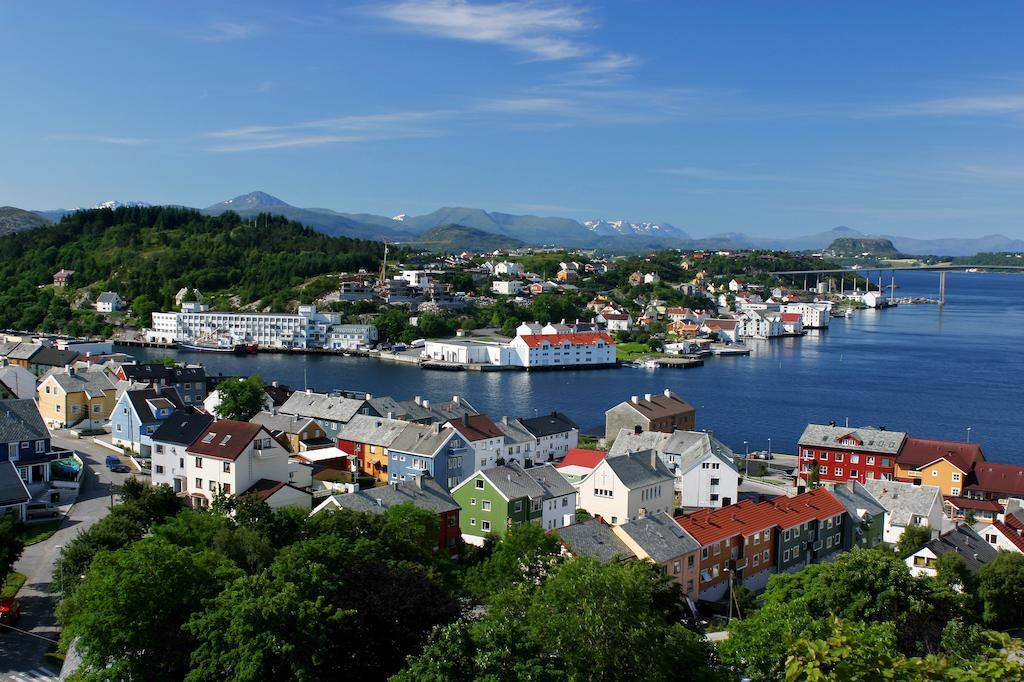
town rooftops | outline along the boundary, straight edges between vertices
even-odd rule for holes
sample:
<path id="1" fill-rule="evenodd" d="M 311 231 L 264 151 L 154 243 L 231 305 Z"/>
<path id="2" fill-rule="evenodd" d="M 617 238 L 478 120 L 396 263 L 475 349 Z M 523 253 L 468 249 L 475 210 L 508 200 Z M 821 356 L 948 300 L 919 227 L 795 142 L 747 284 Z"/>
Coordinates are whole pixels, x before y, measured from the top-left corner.
<path id="1" fill-rule="evenodd" d="M 354 415 L 348 423 L 342 425 L 337 434 L 337 439 L 375 446 L 389 447 L 409 423 L 401 420 L 365 415 Z"/>
<path id="2" fill-rule="evenodd" d="M 78 352 L 69 350 L 59 350 L 55 348 L 43 346 L 40 351 L 31 357 L 31 363 L 38 365 L 43 365 L 53 367 L 63 367 L 72 363 L 81 355 Z"/>
<path id="3" fill-rule="evenodd" d="M 802 321 L 802 313 L 791 313 L 785 312 L 781 314 L 782 323 L 794 323 Z"/>
<path id="4" fill-rule="evenodd" d="M 284 414 L 275 414 L 265 411 L 261 411 L 248 420 L 253 423 L 260 424 L 266 427 L 272 432 L 276 432 L 288 434 L 297 434 L 307 427 L 311 422 L 315 423 L 311 418 Z"/>
<path id="5" fill-rule="evenodd" d="M 702 509 L 688 515 L 676 517 L 678 524 L 704 546 L 738 535 L 747 535 L 776 526 L 776 508 L 772 504 L 758 503 L 751 500 L 743 500 L 735 504 L 717 509 Z"/>
<path id="6" fill-rule="evenodd" d="M 56 371 L 49 375 L 61 389 L 68 393 L 84 392 L 88 398 L 102 398 L 106 391 L 112 391 L 117 388 L 104 371 L 98 370 L 74 370 L 69 372 Z"/>
<path id="7" fill-rule="evenodd" d="M 352 493 L 335 495 L 318 506 L 314 513 L 330 505 L 361 512 L 383 513 L 386 509 L 403 504 L 410 503 L 419 508 L 429 510 L 439 514 L 459 510 L 459 506 L 447 491 L 436 481 L 429 477 L 422 476 L 410 481 L 404 481 L 397 484 L 371 488 Z"/>
<path id="8" fill-rule="evenodd" d="M 97 299 L 97 303 L 106 303 L 111 304 L 115 303 L 121 299 L 115 292 L 102 292 Z"/>
<path id="9" fill-rule="evenodd" d="M 647 394 L 642 397 L 634 396 L 628 401 L 619 404 L 626 404 L 635 411 L 651 420 L 654 420 L 686 413 L 695 412 L 695 408 L 669 389 L 665 389 L 664 393 L 656 394 Z"/>
<path id="10" fill-rule="evenodd" d="M 50 437 L 49 433 L 34 401 L 25 399 L 0 400 L 0 443 L 7 443 L 40 440 Z"/>
<path id="11" fill-rule="evenodd" d="M 458 431 L 463 437 L 472 442 L 494 438 L 503 438 L 504 434 L 500 428 L 486 415 L 464 415 L 461 419 L 447 421 L 447 424 Z"/>
<path id="12" fill-rule="evenodd" d="M 646 450 L 607 457 L 605 461 L 625 487 L 632 489 L 643 487 L 663 482 L 674 482 L 674 476 L 654 450 Z"/>
<path id="13" fill-rule="evenodd" d="M 609 456 L 616 456 L 642 450 L 652 449 L 660 453 L 664 450 L 665 445 L 671 434 L 658 431 L 641 431 L 637 434 L 634 429 L 622 428 L 615 438 L 609 451 Z"/>
<path id="14" fill-rule="evenodd" d="M 574 493 L 576 489 L 561 475 L 553 465 L 549 464 L 539 465 L 526 470 L 527 475 L 543 488 L 545 492 L 544 497 L 546 499 L 552 498 Z"/>
<path id="15" fill-rule="evenodd" d="M 969 472 L 975 463 L 984 462 L 984 455 L 981 446 L 977 443 L 971 443 L 913 438 L 907 438 L 897 460 L 900 465 L 909 468 L 914 469 L 928 465 L 941 459 L 945 459 L 965 473 Z"/>
<path id="16" fill-rule="evenodd" d="M 678 455 L 680 460 L 678 464 L 679 470 L 685 473 L 711 455 L 717 456 L 721 459 L 731 468 L 735 470 L 734 455 L 732 450 L 708 432 L 702 432 L 675 430 L 667 439 L 662 450 L 663 454 Z"/>
<path id="17" fill-rule="evenodd" d="M 442 427 L 440 424 L 425 425 L 416 423 L 409 423 L 391 443 L 389 450 L 421 455 L 432 456 L 437 452 L 453 434 L 453 430 L 446 425 Z"/>
<path id="18" fill-rule="evenodd" d="M 131 390 L 126 392 L 128 399 L 142 423 L 151 423 L 159 421 L 154 414 L 154 410 L 165 409 L 179 409 L 184 407 L 180 397 L 174 387 L 165 387 L 158 391 L 150 388 L 138 390 Z"/>
<path id="19" fill-rule="evenodd" d="M 603 451 L 575 448 L 571 448 L 566 453 L 562 461 L 555 466 L 559 469 L 567 467 L 580 467 L 588 469 L 593 469 L 609 454 Z"/>
<path id="20" fill-rule="evenodd" d="M 13 360 L 21 360 L 26 361 L 32 359 L 37 353 L 41 351 L 43 347 L 41 345 L 30 343 L 21 343 L 9 351 L 7 357 Z"/>
<path id="21" fill-rule="evenodd" d="M 162 423 L 152 435 L 152 441 L 180 445 L 189 446 L 199 438 L 205 431 L 207 426 L 214 421 L 214 417 L 206 413 L 195 411 L 176 411 Z"/>
<path id="22" fill-rule="evenodd" d="M 550 465 L 528 469 L 523 469 L 516 461 L 484 470 L 478 473 L 483 476 L 508 500 L 527 498 L 534 500 L 542 500 L 575 492 L 574 488 Z M 467 483 L 472 477 L 461 483 L 459 487 Z"/>
<path id="23" fill-rule="evenodd" d="M 631 520 L 619 527 L 620 531 L 626 534 L 643 549 L 654 562 L 662 563 L 700 549 L 701 545 L 694 537 L 683 528 L 667 513 L 662 512 Z"/>
<path id="24" fill-rule="evenodd" d="M 0 508 L 25 503 L 32 499 L 30 494 L 12 461 L 2 461 L 0 465 Z"/>
<path id="25" fill-rule="evenodd" d="M 905 527 L 912 524 L 914 515 L 927 518 L 936 503 L 941 506 L 942 499 L 940 487 L 934 486 L 922 485 L 875 479 L 868 479 L 863 485 L 889 513 L 891 518 L 891 524 L 898 526 Z"/>
<path id="26" fill-rule="evenodd" d="M 532 334 L 519 336 L 529 348 L 539 348 L 545 345 L 561 345 L 592 346 L 601 344 L 614 346 L 616 344 L 607 332 L 580 332 L 578 333 L 540 334 Z"/>
<path id="27" fill-rule="evenodd" d="M 799 524 L 812 520 L 821 521 L 847 512 L 845 506 L 825 488 L 817 488 L 792 497 L 780 496 L 768 502 L 776 511 L 775 520 L 777 525 L 782 528 L 791 528 Z"/>
<path id="28" fill-rule="evenodd" d="M 124 364 L 119 367 L 126 380 L 131 381 L 149 382 L 169 379 L 171 375 L 171 370 L 167 366 L 157 363 L 146 363 L 142 364 Z"/>
<path id="29" fill-rule="evenodd" d="M 851 428 L 827 425 L 808 424 L 799 440 L 800 447 L 817 448 L 839 448 L 881 454 L 898 455 L 907 435 L 903 432 L 890 431 L 868 427 Z"/>
<path id="30" fill-rule="evenodd" d="M 246 490 L 242 492 L 241 496 L 254 495 L 260 500 L 265 501 L 286 486 L 286 482 L 269 479 L 259 479 L 251 486 Z"/>
<path id="31" fill-rule="evenodd" d="M 973 573 L 977 573 L 981 566 L 995 558 L 999 551 L 988 543 L 969 526 L 959 523 L 955 528 L 926 543 L 924 547 L 931 551 L 937 558 L 948 553 L 955 553 L 959 555 L 968 569 Z M 911 554 L 916 554 L 919 550 Z"/>
<path id="32" fill-rule="evenodd" d="M 291 395 L 278 410 L 283 413 L 309 417 L 320 420 L 326 420 L 336 422 L 347 422 L 359 412 L 366 402 L 362 399 L 356 399 L 304 391 L 297 391 Z"/>
<path id="33" fill-rule="evenodd" d="M 1003 512 L 1003 507 L 997 500 L 980 500 L 958 496 L 945 496 L 943 500 L 957 509 L 961 510 L 984 511 L 991 512 L 997 514 Z"/>
<path id="34" fill-rule="evenodd" d="M 234 420 L 221 419 L 210 424 L 203 432 L 195 442 L 190 445 L 187 449 L 190 454 L 209 456 L 234 461 L 242 454 L 253 440 L 262 432 L 269 437 L 269 433 L 262 425 Z"/>
<path id="35" fill-rule="evenodd" d="M 846 485 L 835 485 L 830 492 L 845 508 L 849 516 L 858 521 L 863 520 L 865 516 L 874 517 L 884 513 L 885 509 L 877 499 L 859 482 L 854 481 Z"/>
<path id="36" fill-rule="evenodd" d="M 994 520 L 990 524 L 986 523 L 985 526 L 988 526 L 998 531 L 1010 542 L 1016 547 L 1019 552 L 1024 553 L 1024 537 L 1019 530 L 1010 527 L 1006 524 L 998 520 Z"/>
<path id="37" fill-rule="evenodd" d="M 540 438 L 556 434 L 565 433 L 580 428 L 568 417 L 562 413 L 556 411 L 549 414 L 530 418 L 518 418 L 519 423 L 536 438 Z"/>
<path id="38" fill-rule="evenodd" d="M 708 318 L 704 323 L 707 328 L 711 330 L 719 329 L 725 331 L 734 331 L 738 323 L 738 321 L 734 319 L 712 318 Z"/>
<path id="39" fill-rule="evenodd" d="M 580 523 L 573 524 L 550 532 L 557 535 L 570 554 L 578 557 L 583 556 L 590 557 L 602 562 L 620 561 L 635 558 L 634 553 L 620 540 L 612 529 L 599 519 L 589 519 Z"/>
<path id="40" fill-rule="evenodd" d="M 1008 464 L 989 462 L 982 462 L 977 464 L 968 479 L 966 489 L 1004 496 L 1024 496 L 1024 467 Z"/>

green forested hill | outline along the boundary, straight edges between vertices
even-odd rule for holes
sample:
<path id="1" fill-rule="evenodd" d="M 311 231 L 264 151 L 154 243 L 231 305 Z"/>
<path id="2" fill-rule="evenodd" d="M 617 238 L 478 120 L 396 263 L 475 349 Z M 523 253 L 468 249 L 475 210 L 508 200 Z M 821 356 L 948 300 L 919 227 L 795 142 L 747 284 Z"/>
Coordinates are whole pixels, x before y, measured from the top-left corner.
<path id="1" fill-rule="evenodd" d="M 208 217 L 189 209 L 162 207 L 135 207 L 75 212 L 57 224 L 0 238 L 0 322 L 0 326 L 77 333 L 102 333 L 103 322 L 90 312 L 70 310 L 74 300 L 87 290 L 94 295 L 109 289 L 135 301 L 134 309 L 146 318 L 150 310 L 171 309 L 175 293 L 183 286 L 198 289 L 205 295 L 235 295 L 241 304 L 259 301 L 264 305 L 278 305 L 297 296 L 294 287 L 311 278 L 324 273 L 378 268 L 382 254 L 381 243 L 325 235 L 280 217 L 261 216 L 252 223 L 231 213 Z M 50 288 L 53 273 L 63 268 L 76 271 L 71 292 Z"/>
<path id="2" fill-rule="evenodd" d="M 0 209 L 0 235 L 19 232 L 33 229 L 50 224 L 50 221 L 43 217 L 34 213 L 19 208 L 8 206 L 2 206 Z"/>

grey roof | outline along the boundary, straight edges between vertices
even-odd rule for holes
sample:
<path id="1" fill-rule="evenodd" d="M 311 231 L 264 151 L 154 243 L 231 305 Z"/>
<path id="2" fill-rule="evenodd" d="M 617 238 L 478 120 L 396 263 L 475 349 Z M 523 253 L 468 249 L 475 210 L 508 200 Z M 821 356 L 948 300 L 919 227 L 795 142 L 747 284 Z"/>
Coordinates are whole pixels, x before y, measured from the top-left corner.
<path id="1" fill-rule="evenodd" d="M 387 396 L 368 399 L 369 405 L 380 415 L 391 413 L 393 417 L 422 423 L 438 421 L 443 422 L 460 418 L 465 415 L 474 416 L 480 414 L 477 410 L 463 400 L 435 403 L 428 400 L 407 400 L 399 401 Z"/>
<path id="2" fill-rule="evenodd" d="M 0 342 L 0 356 L 5 357 L 18 346 L 20 342 L 7 342 L 3 341 L 5 342 Z"/>
<path id="3" fill-rule="evenodd" d="M 999 551 L 983 539 L 979 534 L 966 524 L 959 524 L 954 529 L 942 534 L 939 538 L 931 540 L 924 545 L 938 557 L 948 553 L 956 553 L 963 561 L 966 567 L 973 573 L 977 573 L 981 566 L 995 558 Z"/>
<path id="4" fill-rule="evenodd" d="M 845 508 L 849 516 L 860 522 L 862 513 L 873 518 L 885 512 L 884 506 L 862 485 L 854 480 L 852 486 L 839 484 L 833 487 L 830 492 Z"/>
<path id="5" fill-rule="evenodd" d="M 405 421 L 365 415 L 355 415 L 351 420 L 341 426 L 337 434 L 338 439 L 379 446 L 390 447 L 392 443 L 409 424 Z"/>
<path id="6" fill-rule="evenodd" d="M 701 544 L 664 511 L 629 521 L 619 528 L 634 541 L 657 563 L 662 563 L 693 552 L 701 548 Z"/>
<path id="7" fill-rule="evenodd" d="M 97 398 L 102 397 L 105 391 L 115 390 L 116 386 L 102 370 L 76 370 L 72 375 L 65 372 L 55 372 L 50 375 L 62 389 L 69 393 L 74 393 L 84 391 L 88 397 Z"/>
<path id="8" fill-rule="evenodd" d="M 733 451 L 712 435 L 706 432 L 685 431 L 677 430 L 670 434 L 658 432 L 643 431 L 639 434 L 627 427 L 619 430 L 608 456 L 618 456 L 629 452 L 652 449 L 662 455 L 675 455 L 679 457 L 679 461 L 676 465 L 681 473 L 686 472 L 713 454 L 718 456 L 726 462 L 729 467 L 735 469 L 734 459 L 735 455 Z"/>
<path id="9" fill-rule="evenodd" d="M 941 507 L 942 500 L 941 489 L 936 486 L 917 485 L 895 481 L 879 480 L 868 480 L 863 484 L 867 490 L 891 516 L 890 524 L 904 527 L 910 525 L 914 515 L 927 517 L 936 504 Z"/>
<path id="10" fill-rule="evenodd" d="M 612 529 L 600 520 L 596 519 L 590 519 L 583 522 L 570 525 L 555 531 L 559 537 L 573 555 L 591 557 L 602 562 L 609 562 L 635 558 L 634 553 L 617 537 Z"/>
<path id="11" fill-rule="evenodd" d="M 152 435 L 152 441 L 188 446 L 194 443 L 214 420 L 213 416 L 204 412 L 182 410 L 175 412 L 162 423 Z"/>
<path id="12" fill-rule="evenodd" d="M 841 439 L 850 434 L 858 440 L 862 441 L 863 445 L 843 445 L 847 449 L 867 452 L 894 455 L 898 454 L 907 436 L 904 432 L 882 430 L 871 427 L 864 427 L 854 428 L 826 425 L 808 424 L 799 441 L 799 445 L 809 447 L 833 447 L 839 445 Z"/>
<path id="13" fill-rule="evenodd" d="M 539 484 L 545 491 L 544 498 L 558 497 L 576 492 L 576 490 L 557 470 L 552 464 L 545 464 L 540 466 L 536 466 L 525 470 L 527 475 Z"/>
<path id="14" fill-rule="evenodd" d="M 608 457 L 604 460 L 620 480 L 624 486 L 631 489 L 655 484 L 661 482 L 674 481 L 674 476 L 654 450 L 645 450 L 612 457 Z"/>
<path id="15" fill-rule="evenodd" d="M 669 438 L 670 434 L 656 431 L 642 431 L 636 434 L 633 429 L 622 428 L 616 436 L 609 452 L 609 456 L 617 456 L 641 450 L 653 449 L 658 452 L 662 452 L 665 445 Z"/>
<path id="16" fill-rule="evenodd" d="M 510 463 L 484 470 L 480 472 L 496 488 L 509 500 L 527 497 L 532 500 L 547 499 L 553 496 L 549 491 L 549 487 L 556 477 L 562 478 L 552 466 L 549 476 L 542 475 L 540 479 L 547 479 L 544 486 L 528 472 L 533 470 L 523 469 L 517 462 Z M 569 485 L 570 492 L 574 492 L 573 488 Z"/>
<path id="17" fill-rule="evenodd" d="M 416 507 L 441 513 L 459 510 L 459 506 L 447 491 L 434 479 L 420 476 L 418 480 L 422 487 L 415 481 L 406 481 L 393 485 L 382 486 L 347 494 L 335 495 L 331 498 L 338 506 L 356 511 L 364 512 L 383 513 L 386 509 L 405 503 L 411 503 Z"/>
<path id="18" fill-rule="evenodd" d="M 564 414 L 556 411 L 549 414 L 530 418 L 518 418 L 519 423 L 533 435 L 538 438 L 560 433 L 565 433 L 579 428 L 571 419 Z"/>
<path id="19" fill-rule="evenodd" d="M 102 292 L 97 299 L 97 303 L 108 303 L 112 304 L 120 300 L 120 297 L 114 292 Z"/>
<path id="20" fill-rule="evenodd" d="M 308 417 L 300 417 L 292 415 L 282 414 L 274 414 L 265 411 L 261 411 L 252 417 L 249 421 L 260 424 L 266 427 L 271 431 L 275 431 L 290 434 L 298 434 L 312 419 Z"/>
<path id="21" fill-rule="evenodd" d="M 39 440 L 49 438 L 49 433 L 34 401 L 26 399 L 0 400 L 0 443 L 5 443 Z"/>
<path id="22" fill-rule="evenodd" d="M 520 443 L 529 442 L 535 440 L 534 435 L 516 420 L 511 420 L 504 418 L 495 422 L 496 425 L 508 439 L 507 443 Z"/>
<path id="23" fill-rule="evenodd" d="M 5 366 L 0 366 L 0 382 L 6 386 L 19 398 L 30 399 L 34 399 L 36 395 L 36 388 L 37 380 L 35 376 L 26 369 L 16 365 L 7 365 Z"/>
<path id="24" fill-rule="evenodd" d="M 438 450 L 453 435 L 454 430 L 449 427 L 442 426 L 435 432 L 433 425 L 426 425 L 414 423 L 409 423 L 391 443 L 390 448 L 391 452 L 398 451 L 413 454 L 433 456 Z"/>
<path id="25" fill-rule="evenodd" d="M 41 345 L 29 343 L 20 343 L 13 349 L 8 352 L 8 359 L 25 360 L 29 360 L 38 352 L 42 349 Z"/>
<path id="26" fill-rule="evenodd" d="M 27 488 L 21 478 L 13 462 L 6 461 L 0 463 L 0 507 L 22 504 L 31 500 L 31 496 Z"/>
<path id="27" fill-rule="evenodd" d="M 340 422 L 347 422 L 360 411 L 367 401 L 363 400 L 309 392 L 295 391 L 279 409 L 279 412 L 318 419 Z"/>
<path id="28" fill-rule="evenodd" d="M 150 423 L 161 421 L 153 413 L 153 408 L 170 407 L 177 409 L 185 407 L 175 387 L 164 387 L 159 390 L 149 388 L 126 391 L 124 395 L 132 405 L 141 422 Z"/>
<path id="29" fill-rule="evenodd" d="M 65 350 L 64 351 L 49 347 L 43 347 L 40 351 L 32 356 L 31 361 L 34 364 L 55 367 L 63 367 L 72 363 L 80 355 L 77 351 Z"/>

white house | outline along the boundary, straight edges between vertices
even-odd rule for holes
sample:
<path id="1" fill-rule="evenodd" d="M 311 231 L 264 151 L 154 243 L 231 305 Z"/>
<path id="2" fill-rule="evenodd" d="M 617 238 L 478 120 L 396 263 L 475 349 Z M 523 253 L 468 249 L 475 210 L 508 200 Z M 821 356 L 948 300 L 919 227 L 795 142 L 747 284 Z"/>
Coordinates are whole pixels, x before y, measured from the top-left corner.
<path id="1" fill-rule="evenodd" d="M 500 276 L 507 276 L 511 278 L 516 278 L 522 275 L 524 271 L 523 267 L 520 263 L 507 261 L 501 261 L 493 265 L 493 274 Z"/>
<path id="2" fill-rule="evenodd" d="M 787 303 L 782 307 L 782 311 L 786 313 L 799 313 L 802 318 L 802 326 L 809 329 L 826 328 L 829 326 L 830 318 L 831 303 L 816 302 L 812 303 Z"/>
<path id="3" fill-rule="evenodd" d="M 523 286 L 522 282 L 518 280 L 496 280 L 492 282 L 492 292 L 499 295 L 513 296 L 521 293 Z"/>
<path id="4" fill-rule="evenodd" d="M 740 335 L 747 338 L 766 339 L 782 336 L 785 330 L 781 317 L 778 313 L 759 310 L 744 310 L 738 317 Z"/>
<path id="5" fill-rule="evenodd" d="M 151 436 L 152 444 L 151 485 L 168 485 L 178 494 L 187 490 L 186 449 L 202 435 L 215 418 L 211 415 L 201 412 L 188 410 L 175 412 L 163 422 Z"/>
<path id="6" fill-rule="evenodd" d="M 654 272 L 644 274 L 643 280 L 645 284 L 650 284 L 659 282 L 660 278 L 658 274 Z"/>
<path id="7" fill-rule="evenodd" d="M 470 415 L 466 414 L 460 419 L 449 420 L 446 425 L 456 431 L 457 436 L 466 442 L 467 446 L 472 449 L 474 457 L 474 471 L 495 467 L 497 459 L 503 457 L 503 447 L 505 443 L 505 434 L 487 415 Z"/>
<path id="8" fill-rule="evenodd" d="M 708 334 L 713 333 L 717 334 L 719 340 L 729 343 L 741 343 L 743 337 L 742 332 L 742 328 L 738 320 L 732 319 L 721 319 L 707 318 L 701 326 L 701 331 Z"/>
<path id="9" fill-rule="evenodd" d="M 594 516 L 600 516 L 610 525 L 618 525 L 639 517 L 643 508 L 645 514 L 663 512 L 671 514 L 674 508 L 673 490 L 675 478 L 653 449 L 616 456 L 608 456 L 594 468 L 593 472 L 578 484 L 579 506 Z"/>
<path id="10" fill-rule="evenodd" d="M 304 506 L 311 507 L 311 499 L 308 493 L 296 495 L 286 491 L 279 496 L 289 480 L 289 454 L 283 445 L 275 439 L 265 427 L 255 423 L 230 420 L 218 420 L 209 424 L 196 440 L 185 449 L 186 491 L 194 507 L 207 507 L 218 492 L 229 495 L 242 495 L 253 492 L 273 506 L 282 506 L 297 499 L 304 499 Z"/>
<path id="11" fill-rule="evenodd" d="M 508 345 L 488 342 L 481 342 L 465 339 L 448 339 L 446 340 L 429 340 L 425 342 L 421 357 L 428 360 L 434 360 L 464 364 L 480 364 L 500 366 L 513 365 L 511 352 Z"/>
<path id="12" fill-rule="evenodd" d="M 99 295 L 96 302 L 95 307 L 98 312 L 107 313 L 115 312 L 121 310 L 124 304 L 124 300 L 115 292 L 104 292 Z"/>
<path id="13" fill-rule="evenodd" d="M 599 321 L 603 320 L 607 327 L 608 331 L 613 332 L 627 332 L 631 330 L 633 326 L 633 320 L 631 316 L 628 312 L 609 312 L 601 313 L 598 317 Z"/>
<path id="14" fill-rule="evenodd" d="M 334 350 L 349 350 L 376 343 L 378 339 L 378 330 L 374 325 L 352 324 L 331 325 L 328 332 L 327 348 Z"/>
<path id="15" fill-rule="evenodd" d="M 976 523 L 972 528 L 988 543 L 997 550 L 1013 552 L 1024 554 L 1024 535 L 1016 528 L 1012 527 L 999 520 L 991 522 L 985 521 Z M 1020 525 L 1019 520 L 1016 525 Z"/>
<path id="16" fill-rule="evenodd" d="M 956 553 L 970 573 L 977 573 L 981 566 L 995 558 L 999 551 L 980 536 L 974 529 L 966 525 L 958 525 L 941 535 L 935 530 L 931 540 L 904 559 L 913 576 L 937 576 L 936 563 L 941 556 L 948 553 Z"/>
<path id="17" fill-rule="evenodd" d="M 679 506 L 688 510 L 728 506 L 738 501 L 739 473 L 735 465 L 733 451 L 708 432 L 684 431 L 677 430 L 670 434 L 655 432 L 637 432 L 622 428 L 617 436 L 609 453 L 610 458 L 633 451 L 652 449 L 657 452 L 670 471 L 675 475 L 675 490 L 679 497 Z"/>
<path id="18" fill-rule="evenodd" d="M 509 343 L 512 364 L 530 369 L 572 366 L 593 366 L 610 365 L 616 362 L 615 341 L 605 332 L 584 332 L 578 333 L 539 335 L 540 334 L 519 335 Z"/>
<path id="19" fill-rule="evenodd" d="M 941 488 L 935 486 L 921 485 L 881 479 L 869 479 L 862 484 L 874 496 L 886 511 L 885 515 L 883 541 L 896 545 L 906 528 L 912 525 L 928 527 L 933 530 L 942 529 L 943 513 Z"/>
<path id="20" fill-rule="evenodd" d="M 188 309 L 184 304 L 182 312 L 156 312 L 152 314 L 152 328 L 146 330 L 146 339 L 155 342 L 180 342 L 191 343 L 206 339 L 228 337 L 235 343 L 252 343 L 271 348 L 322 348 L 326 346 L 330 327 L 341 323 L 340 313 L 319 313 L 314 305 L 300 305 L 296 314 L 209 311 Z"/>
<path id="21" fill-rule="evenodd" d="M 729 281 L 728 285 L 729 291 L 734 292 L 738 292 L 744 290 L 746 286 L 743 280 L 739 278 L 734 278 Z"/>
<path id="22" fill-rule="evenodd" d="M 578 447 L 579 428 L 572 420 L 562 413 L 555 411 L 549 414 L 530 418 L 520 418 L 516 421 L 535 438 L 535 462 L 550 462 L 561 461 L 569 450 Z"/>

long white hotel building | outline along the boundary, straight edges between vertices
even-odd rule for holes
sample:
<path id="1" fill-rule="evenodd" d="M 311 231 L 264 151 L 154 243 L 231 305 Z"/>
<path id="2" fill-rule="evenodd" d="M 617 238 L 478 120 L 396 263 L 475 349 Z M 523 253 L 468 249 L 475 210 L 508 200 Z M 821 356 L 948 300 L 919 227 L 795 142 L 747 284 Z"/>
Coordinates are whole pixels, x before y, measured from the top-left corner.
<path id="1" fill-rule="evenodd" d="M 327 345 L 329 330 L 332 325 L 340 324 L 340 313 L 319 313 L 314 305 L 300 305 L 296 314 L 208 311 L 197 305 L 185 303 L 182 312 L 153 312 L 152 317 L 152 328 L 146 330 L 146 341 L 161 343 L 192 343 L 229 337 L 232 343 L 256 344 L 266 348 L 288 348 L 295 349 L 322 348 Z"/>

